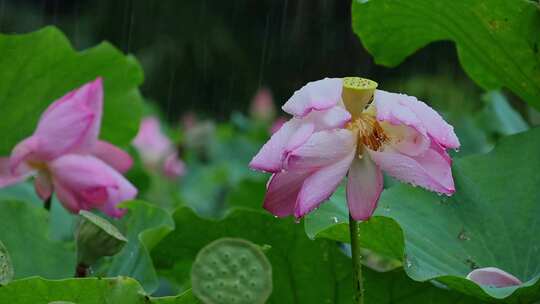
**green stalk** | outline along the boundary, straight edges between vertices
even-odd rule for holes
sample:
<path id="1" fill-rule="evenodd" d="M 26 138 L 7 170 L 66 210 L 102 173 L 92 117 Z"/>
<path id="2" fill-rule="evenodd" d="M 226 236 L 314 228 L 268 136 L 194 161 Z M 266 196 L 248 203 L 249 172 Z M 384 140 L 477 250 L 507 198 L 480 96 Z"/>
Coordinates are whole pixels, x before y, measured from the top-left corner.
<path id="1" fill-rule="evenodd" d="M 356 222 L 349 214 L 349 226 L 351 243 L 352 259 L 352 267 L 353 289 L 353 299 L 355 304 L 364 304 L 364 294 L 363 283 L 362 270 L 360 250 L 359 241 L 359 228 L 357 220 Z"/>

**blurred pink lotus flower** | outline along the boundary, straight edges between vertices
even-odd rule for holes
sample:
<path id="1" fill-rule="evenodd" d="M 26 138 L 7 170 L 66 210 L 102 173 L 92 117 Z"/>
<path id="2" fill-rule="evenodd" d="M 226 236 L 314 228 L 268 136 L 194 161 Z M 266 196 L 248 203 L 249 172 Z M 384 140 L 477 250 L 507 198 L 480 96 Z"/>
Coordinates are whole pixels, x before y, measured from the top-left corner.
<path id="1" fill-rule="evenodd" d="M 125 212 L 115 207 L 118 203 L 135 198 L 137 191 L 119 172 L 126 172 L 132 166 L 132 159 L 127 153 L 109 143 L 98 140 L 102 116 L 103 98 L 102 79 L 98 79 L 70 92 L 50 105 L 41 116 L 34 134 L 17 144 L 8 158 L 0 158 L 0 187 L 4 187 L 24 180 L 30 176 L 35 176 L 34 182 L 36 191 L 42 200 L 48 200 L 55 190 L 59 200 L 70 212 L 77 213 L 81 210 L 99 209 L 112 217 L 121 217 Z"/>
<path id="2" fill-rule="evenodd" d="M 142 120 L 139 131 L 132 143 L 139 153 L 144 164 L 151 169 L 159 172 L 172 179 L 184 175 L 185 171 L 185 164 L 179 159 L 174 146 L 170 140 L 161 132 L 159 120 L 155 117 L 147 117 Z"/>
<path id="3" fill-rule="evenodd" d="M 270 134 L 274 134 L 275 133 L 287 122 L 287 118 L 280 116 L 274 121 L 270 129 Z"/>
<path id="4" fill-rule="evenodd" d="M 199 124 L 199 121 L 197 116 L 194 112 L 190 111 L 189 111 L 185 113 L 184 113 L 180 119 L 180 123 L 181 125 L 184 130 L 189 130 L 195 127 Z"/>
<path id="5" fill-rule="evenodd" d="M 282 108 L 294 117 L 281 127 L 261 149 L 249 164 L 251 168 L 271 173 L 263 208 L 278 216 L 294 215 L 298 219 L 316 208 L 331 196 L 347 174 L 347 200 L 351 216 L 356 220 L 367 220 L 372 216 L 383 188 L 383 171 L 398 179 L 430 190 L 449 195 L 455 191 L 451 168 L 451 160 L 445 149 L 450 148 L 457 149 L 460 145 L 452 127 L 447 123 L 431 108 L 414 97 L 375 89 L 377 83 L 359 78 L 327 79 L 311 82 L 295 92 Z M 359 92 L 369 92 L 367 99 L 358 101 L 350 97 Z M 354 82 L 369 86 L 371 90 L 355 90 Z M 344 87 L 345 82 L 352 84 Z"/>
<path id="6" fill-rule="evenodd" d="M 250 107 L 250 114 L 254 119 L 269 122 L 273 120 L 276 114 L 276 111 L 272 95 L 269 89 L 265 88 L 260 88 L 257 92 L 252 101 Z"/>
<path id="7" fill-rule="evenodd" d="M 490 286 L 499 288 L 519 285 L 523 284 L 519 279 L 508 273 L 498 268 L 492 267 L 487 267 L 483 268 L 476 269 L 471 272 L 467 275 L 467 279 L 471 280 L 478 284 Z"/>

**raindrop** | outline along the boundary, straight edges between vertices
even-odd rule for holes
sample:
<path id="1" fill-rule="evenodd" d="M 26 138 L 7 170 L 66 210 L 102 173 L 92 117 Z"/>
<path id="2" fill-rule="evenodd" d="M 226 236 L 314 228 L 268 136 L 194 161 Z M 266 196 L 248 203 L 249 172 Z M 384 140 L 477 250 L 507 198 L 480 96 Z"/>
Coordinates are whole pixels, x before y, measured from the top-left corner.
<path id="1" fill-rule="evenodd" d="M 332 220 L 334 223 L 338 223 L 339 222 L 338 218 L 334 216 L 333 218 L 332 216 Z"/>
<path id="2" fill-rule="evenodd" d="M 470 239 L 471 238 L 467 235 L 465 230 L 463 229 L 459 232 L 458 237 L 458 239 L 464 241 L 469 241 Z"/>
<path id="3" fill-rule="evenodd" d="M 406 260 L 406 266 L 407 268 L 411 268 L 412 266 L 412 262 L 410 260 Z"/>
<path id="4" fill-rule="evenodd" d="M 466 259 L 465 262 L 470 268 L 472 270 L 479 268 L 479 267 L 475 261 L 473 261 L 470 257 Z"/>

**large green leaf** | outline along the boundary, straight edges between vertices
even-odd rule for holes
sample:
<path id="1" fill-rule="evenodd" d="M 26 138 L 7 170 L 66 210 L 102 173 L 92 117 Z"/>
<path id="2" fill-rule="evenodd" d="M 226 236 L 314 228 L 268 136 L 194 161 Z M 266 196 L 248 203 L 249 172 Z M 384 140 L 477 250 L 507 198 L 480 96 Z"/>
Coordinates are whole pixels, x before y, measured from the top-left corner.
<path id="1" fill-rule="evenodd" d="M 165 210 L 141 201 L 132 201 L 123 205 L 128 209 L 128 213 L 116 224 L 125 235 L 129 241 L 119 254 L 110 259 L 109 263 L 105 263 L 105 275 L 111 277 L 120 275 L 133 277 L 139 282 L 147 292 L 152 293 L 158 286 L 158 278 L 148 251 L 169 232 L 175 227 L 171 217 Z"/>
<path id="2" fill-rule="evenodd" d="M 420 304 L 424 303 L 451 304 L 482 304 L 478 300 L 453 291 L 446 290 L 439 288 L 428 282 L 421 283 L 410 280 L 402 269 L 391 271 L 392 272 L 380 273 L 366 268 L 363 270 L 365 294 L 365 304 Z"/>
<path id="3" fill-rule="evenodd" d="M 406 185 L 395 186 L 383 193 L 376 212 L 377 216 L 362 224 L 361 238 L 366 238 L 365 247 L 384 252 L 391 257 L 403 258 L 408 276 L 420 281 L 435 279 L 457 290 L 485 299 L 492 298 L 506 298 L 505 303 L 521 303 L 540 298 L 540 227 L 539 223 L 540 205 L 540 157 L 540 128 L 503 138 L 493 151 L 487 154 L 466 157 L 455 160 L 453 170 L 457 191 L 453 197 L 441 196 Z M 480 287 L 464 278 L 475 267 L 497 267 L 513 274 L 525 283 L 519 287 L 500 288 Z M 342 234 L 336 237 L 325 231 L 337 228 L 325 221 L 331 211 L 327 209 L 321 218 L 316 218 L 318 227 L 308 226 L 308 234 L 343 240 L 346 236 Z M 342 214 L 345 202 L 343 198 L 339 201 L 328 204 L 325 208 L 335 208 L 335 214 Z M 404 237 L 405 246 L 400 246 L 398 241 L 386 242 L 390 239 L 397 240 Z M 380 225 L 383 215 L 387 224 Z M 394 224 L 393 220 L 400 224 L 401 229 Z M 341 218 L 339 222 L 346 222 L 347 218 Z M 378 238 L 379 242 L 372 243 Z"/>
<path id="4" fill-rule="evenodd" d="M 53 195 L 50 212 L 48 216 L 49 228 L 49 233 L 52 239 L 64 241 L 72 241 L 76 216 L 66 210 L 57 199 L 55 195 Z M 29 180 L 28 181 L 15 184 L 5 188 L 0 189 L 0 201 L 7 200 L 24 202 L 43 209 L 44 202 L 37 196 L 33 183 Z"/>
<path id="5" fill-rule="evenodd" d="M 10 254 L 14 268 L 15 278 L 22 278 L 30 276 L 37 275 L 49 278 L 63 278 L 73 276 L 75 269 L 75 253 L 73 249 L 69 247 L 67 243 L 55 241 L 49 238 L 48 214 L 45 209 L 33 206 L 29 204 L 18 201 L 9 201 L 5 200 L 0 202 L 0 239 L 7 249 Z"/>
<path id="6" fill-rule="evenodd" d="M 3 113 L 7 113 L 0 122 L 0 130 L 3 135 L 0 144 L 0 155 L 7 155 L 15 144 L 32 133 L 42 112 L 49 104 L 69 91 L 99 76 L 104 77 L 105 93 L 104 114 L 101 137 L 119 145 L 127 145 L 136 134 L 142 109 L 141 97 L 136 86 L 142 83 L 143 77 L 141 68 L 133 57 L 124 55 L 110 44 L 105 43 L 81 52 L 76 52 L 62 33 L 54 27 L 47 27 L 39 31 L 22 35 L 0 35 L 0 67 L 0 107 Z"/>
<path id="7" fill-rule="evenodd" d="M 540 55 L 539 51 L 540 37 L 540 12 L 534 1 L 518 0 L 460 0 L 448 1 L 414 0 L 402 1 L 390 0 L 353 1 L 352 10 L 353 28 L 368 51 L 374 56 L 377 63 L 394 67 L 418 49 L 433 41 L 450 40 L 455 42 L 459 58 L 465 71 L 479 84 L 486 89 L 506 87 L 535 107 L 540 110 Z"/>
<path id="8" fill-rule="evenodd" d="M 484 130 L 500 135 L 510 135 L 525 131 L 529 128 L 528 125 L 518 112 L 513 109 L 504 95 L 498 91 L 492 91 L 485 94 L 483 98 L 485 103 L 485 107 L 479 115 L 478 119 Z"/>
<path id="9" fill-rule="evenodd" d="M 74 279 L 68 279 L 53 281 L 35 277 L 15 281 L 0 289 L 0 303 L 21 304 L 46 304 L 56 301 L 70 302 L 80 304 L 182 304 L 199 304 L 200 302 L 192 295 L 191 290 L 177 296 L 154 298 L 148 297 L 137 281 L 130 278 L 124 277 L 101 279 L 94 278 Z M 452 304 L 479 304 L 479 302 L 456 293 L 438 288 L 429 283 L 422 283 L 414 282 L 407 278 L 403 271 L 398 270 L 387 273 L 379 273 L 365 269 L 364 274 L 366 293 L 365 302 L 381 304 L 421 304 L 425 303 Z M 312 303 L 337 303 L 335 302 L 317 302 Z M 348 300 L 342 303 L 350 303 Z"/>
<path id="10" fill-rule="evenodd" d="M 163 298 L 151 298 L 145 294 L 140 285 L 135 280 L 125 277 L 121 277 L 105 279 L 92 278 L 59 280 L 55 281 L 47 280 L 37 277 L 14 281 L 0 289 L 0 303 L 21 304 L 47 304 L 52 302 L 57 303 L 96 304 L 167 304 L 196 304 L 201 303 L 193 297 L 190 291 L 178 296 Z"/>
<path id="11" fill-rule="evenodd" d="M 180 208 L 174 214 L 176 230 L 172 232 L 157 245 L 151 253 L 158 271 L 180 284 L 187 284 L 192 263 L 196 255 L 202 247 L 219 238 L 226 237 L 243 238 L 262 246 L 267 245 L 272 247 L 265 252 L 272 265 L 274 291 L 268 303 L 350 303 L 352 286 L 349 275 L 350 260 L 340 252 L 334 242 L 321 240 L 317 241 L 312 241 L 307 238 L 301 225 L 295 225 L 291 219 L 284 220 L 278 219 L 266 213 L 250 210 L 237 209 L 230 212 L 227 217 L 220 221 L 215 221 L 201 218 L 188 208 Z"/>
<path id="12" fill-rule="evenodd" d="M 347 204 L 345 202 L 346 196 L 344 187 L 342 185 L 333 195 L 328 201 L 321 205 L 318 209 L 307 215 L 304 222 L 306 234 L 312 239 L 319 238 L 331 239 L 342 242 L 350 242 L 349 227 L 348 223 L 349 217 Z M 360 228 L 362 235 L 360 240 L 361 247 L 368 248 L 387 258 L 401 260 L 403 256 L 403 251 L 404 243 L 400 228 L 393 219 L 377 216 L 372 218 L 369 222 L 364 222 L 360 224 Z"/>
<path id="13" fill-rule="evenodd" d="M 164 239 L 152 252 L 158 268 L 165 275 L 181 284 L 187 284 L 192 262 L 200 249 L 211 242 L 222 237 L 238 237 L 248 239 L 265 247 L 271 246 L 265 253 L 272 265 L 274 291 L 268 303 L 350 303 L 352 298 L 351 261 L 338 248 L 336 243 L 322 240 L 312 241 L 306 238 L 301 225 L 295 224 L 291 219 L 277 219 L 267 214 L 251 210 L 239 209 L 232 210 L 226 218 L 220 221 L 216 221 L 199 218 L 189 208 L 180 208 L 174 215 L 177 229 Z M 366 292 L 366 303 L 390 304 L 427 303 L 479 303 L 478 301 L 454 292 L 441 289 L 429 283 L 420 283 L 410 280 L 401 269 L 386 273 L 379 273 L 369 269 L 363 269 Z"/>

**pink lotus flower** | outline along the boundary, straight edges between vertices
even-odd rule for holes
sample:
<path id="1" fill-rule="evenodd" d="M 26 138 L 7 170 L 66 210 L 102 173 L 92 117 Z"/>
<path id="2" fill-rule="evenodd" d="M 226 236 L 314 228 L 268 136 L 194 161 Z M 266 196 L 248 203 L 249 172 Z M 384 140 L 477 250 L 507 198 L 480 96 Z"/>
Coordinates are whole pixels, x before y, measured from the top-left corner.
<path id="1" fill-rule="evenodd" d="M 177 153 L 174 146 L 170 140 L 161 131 L 159 121 L 156 117 L 148 117 L 143 119 L 138 133 L 132 143 L 139 153 L 144 164 L 151 169 L 162 173 L 169 178 L 176 178 L 185 174 L 185 165 L 178 157 Z"/>
<path id="2" fill-rule="evenodd" d="M 309 83 L 295 93 L 283 106 L 283 110 L 294 116 L 278 130 L 250 162 L 250 167 L 273 174 L 267 186 L 264 208 L 277 216 L 293 215 L 299 218 L 310 212 L 331 196 L 343 179 L 347 175 L 347 201 L 351 215 L 356 220 L 365 220 L 370 218 L 374 211 L 383 188 L 383 171 L 402 181 L 418 185 L 430 190 L 450 195 L 455 191 L 451 170 L 451 160 L 446 151 L 447 147 L 457 149 L 460 144 L 452 128 L 431 108 L 414 97 L 377 90 L 375 82 L 360 78 L 325 79 Z"/>
<path id="3" fill-rule="evenodd" d="M 264 121 L 269 122 L 275 117 L 276 111 L 275 106 L 273 100 L 272 94 L 269 89 L 263 88 L 258 90 L 251 103 L 250 108 L 250 113 L 251 117 L 255 118 L 255 119 Z"/>
<path id="4" fill-rule="evenodd" d="M 508 273 L 500 269 L 493 267 L 487 267 L 485 268 L 475 269 L 467 275 L 467 279 L 471 280 L 478 284 L 490 286 L 499 288 L 519 285 L 523 284 L 519 279 Z"/>
<path id="5" fill-rule="evenodd" d="M 30 176 L 35 176 L 34 184 L 39 197 L 46 201 L 56 191 L 59 201 L 72 213 L 97 208 L 111 216 L 120 217 L 125 212 L 115 207 L 119 202 L 135 198 L 137 191 L 119 172 L 126 172 L 132 166 L 132 159 L 127 153 L 109 143 L 98 140 L 101 122 L 103 102 L 102 79 L 98 79 L 70 92 L 49 106 L 41 116 L 34 134 L 16 145 L 9 158 L 0 158 L 0 187 L 4 187 L 24 180 Z"/>

